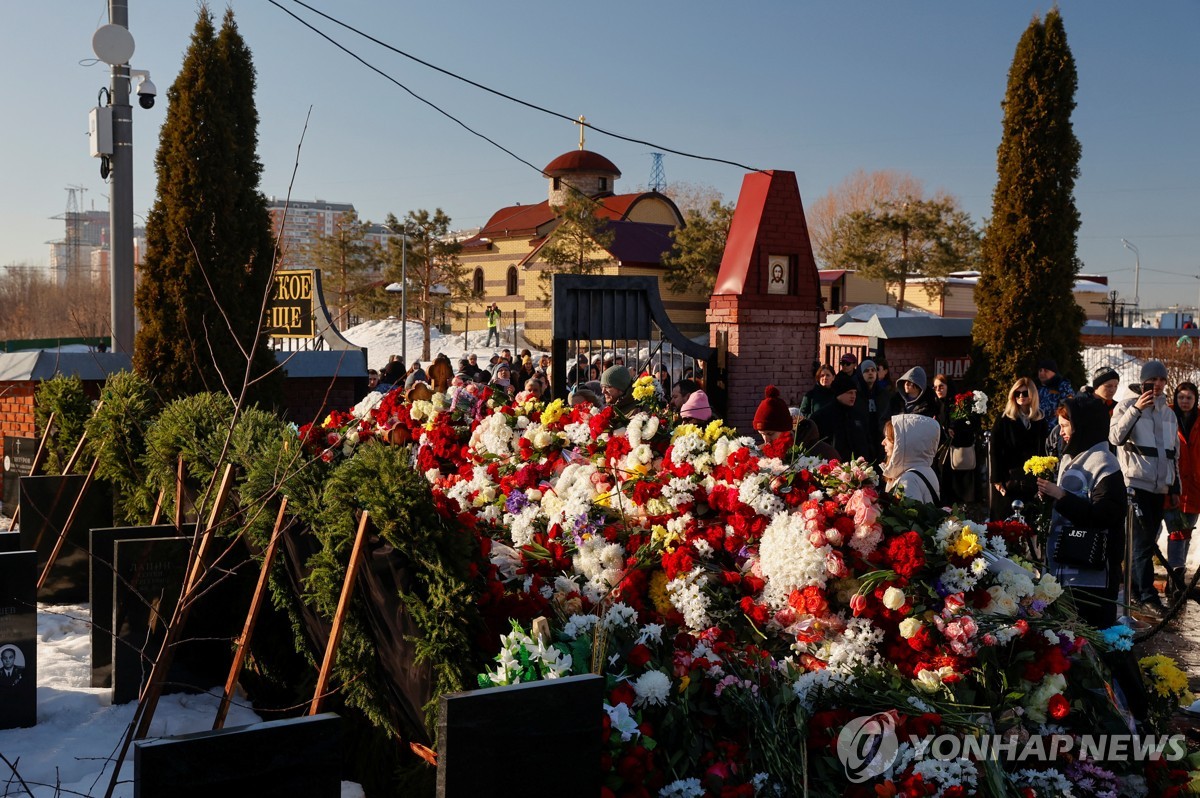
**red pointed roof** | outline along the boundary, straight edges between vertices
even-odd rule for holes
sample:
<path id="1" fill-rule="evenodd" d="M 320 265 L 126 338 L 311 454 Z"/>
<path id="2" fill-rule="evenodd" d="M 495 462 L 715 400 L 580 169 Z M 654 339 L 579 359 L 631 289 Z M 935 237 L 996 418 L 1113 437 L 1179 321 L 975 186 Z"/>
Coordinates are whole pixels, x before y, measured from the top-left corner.
<path id="1" fill-rule="evenodd" d="M 465 249 L 487 246 L 491 240 L 507 238 L 536 236 L 542 226 L 556 219 L 547 199 L 537 204 L 508 206 L 496 211 L 475 236 L 461 243 Z M 624 221 L 634 206 L 643 199 L 656 196 L 670 202 L 670 200 L 653 192 L 640 192 L 627 194 L 601 196 L 596 198 L 599 204 L 596 210 L 596 216 L 617 221 Z"/>
<path id="2" fill-rule="evenodd" d="M 575 150 L 564 153 L 553 160 L 542 170 L 545 177 L 555 177 L 577 172 L 592 173 L 596 172 L 610 174 L 615 177 L 620 177 L 621 173 L 609 159 L 597 153 L 586 150 Z"/>

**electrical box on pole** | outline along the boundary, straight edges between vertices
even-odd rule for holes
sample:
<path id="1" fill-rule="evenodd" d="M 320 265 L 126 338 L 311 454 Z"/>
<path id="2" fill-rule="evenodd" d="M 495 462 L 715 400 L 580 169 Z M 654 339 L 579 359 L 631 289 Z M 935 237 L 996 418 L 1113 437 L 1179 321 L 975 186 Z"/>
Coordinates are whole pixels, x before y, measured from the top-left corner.
<path id="1" fill-rule="evenodd" d="M 107 156 L 111 156 L 113 152 L 113 116 L 111 107 L 105 106 L 96 106 L 89 112 L 89 131 L 90 153 L 92 158 Z"/>

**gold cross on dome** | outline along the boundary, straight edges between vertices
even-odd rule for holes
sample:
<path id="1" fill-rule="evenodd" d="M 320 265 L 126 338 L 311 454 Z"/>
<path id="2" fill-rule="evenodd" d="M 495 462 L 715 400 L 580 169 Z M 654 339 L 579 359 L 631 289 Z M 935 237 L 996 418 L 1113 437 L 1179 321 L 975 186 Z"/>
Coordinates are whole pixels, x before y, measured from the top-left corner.
<path id="1" fill-rule="evenodd" d="M 586 120 L 585 116 L 581 114 L 578 118 L 577 124 L 579 125 L 579 149 L 584 150 L 585 140 Z"/>

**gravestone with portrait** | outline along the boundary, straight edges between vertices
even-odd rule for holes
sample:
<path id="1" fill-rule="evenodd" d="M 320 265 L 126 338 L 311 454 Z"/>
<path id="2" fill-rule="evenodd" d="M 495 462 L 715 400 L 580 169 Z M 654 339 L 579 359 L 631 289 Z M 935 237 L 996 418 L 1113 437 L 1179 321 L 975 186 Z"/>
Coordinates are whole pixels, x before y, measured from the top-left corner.
<path id="1" fill-rule="evenodd" d="M 88 601 L 89 529 L 112 526 L 112 490 L 103 482 L 93 482 L 89 487 L 69 528 L 54 565 L 38 594 L 38 601 L 58 603 L 81 603 Z M 20 478 L 20 526 L 22 549 L 37 551 L 39 572 L 46 564 L 86 480 L 84 475 L 28 476 Z"/>
<path id="2" fill-rule="evenodd" d="M 601 791 L 601 727 L 605 678 L 595 674 L 578 676 L 457 693 L 441 697 L 439 705 L 437 798 L 464 798 L 468 796 L 594 795 Z M 545 752 L 551 749 L 572 750 L 572 757 L 547 757 Z M 506 736 L 522 740 L 519 746 L 496 745 L 496 741 Z M 496 779 L 497 772 L 520 773 L 520 779 Z"/>
<path id="3" fill-rule="evenodd" d="M 90 530 L 89 602 L 92 613 L 91 638 L 91 687 L 112 687 L 112 664 L 114 616 L 114 569 L 115 547 L 117 541 L 177 537 L 175 526 L 170 525 L 104 528 Z"/>
<path id="4" fill-rule="evenodd" d="M 10 516 L 17 505 L 19 492 L 19 478 L 31 475 L 33 462 L 40 442 L 37 438 L 31 438 L 6 435 L 4 439 L 3 464 L 3 488 L 2 501 Z"/>
<path id="5" fill-rule="evenodd" d="M 113 602 L 112 623 L 111 683 L 113 690 L 113 704 L 120 704 L 137 700 L 149 675 L 182 590 L 191 540 L 180 537 L 114 540 L 112 587 Z M 184 689 L 182 675 L 176 671 L 182 663 L 177 651 L 174 667 L 168 676 L 165 692 L 177 692 Z"/>
<path id="6" fill-rule="evenodd" d="M 342 734 L 341 718 L 332 712 L 313 716 L 255 724 L 243 727 L 197 733 L 136 743 L 134 754 L 134 798 L 212 798 L 216 796 L 254 796 L 258 798 L 337 798 L 341 793 Z"/>
<path id="7" fill-rule="evenodd" d="M 36 684 L 37 672 L 36 582 L 37 578 L 37 554 L 31 550 L 0 554 L 0 729 L 34 726 L 37 722 Z"/>

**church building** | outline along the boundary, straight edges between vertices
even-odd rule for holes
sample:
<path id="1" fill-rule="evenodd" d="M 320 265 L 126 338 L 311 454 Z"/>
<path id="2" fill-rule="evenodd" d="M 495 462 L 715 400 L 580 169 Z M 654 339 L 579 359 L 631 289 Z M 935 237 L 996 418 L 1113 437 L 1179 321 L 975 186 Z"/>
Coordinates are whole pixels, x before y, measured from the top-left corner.
<path id="1" fill-rule="evenodd" d="M 596 215 L 606 220 L 613 241 L 605 250 L 607 261 L 596 274 L 613 275 L 663 275 L 662 256 L 672 247 L 671 230 L 684 225 L 682 214 L 671 199 L 657 191 L 617 194 L 614 186 L 622 174 L 607 157 L 583 148 L 582 135 L 580 148 L 555 157 L 542 172 L 548 183 L 548 197 L 537 204 L 508 206 L 497 210 L 475 236 L 464 240 L 460 257 L 476 299 L 456 304 L 454 330 L 460 333 L 467 324 L 472 332 L 486 328 L 485 309 L 494 302 L 503 312 L 501 327 L 506 341 L 514 321 L 525 329 L 525 337 L 532 346 L 549 350 L 551 335 L 551 310 L 546 300 L 547 288 L 540 275 L 550 267 L 539 259 L 539 252 L 552 239 L 561 221 L 554 211 L 573 189 L 597 200 Z M 707 292 L 674 293 L 660 280 L 660 290 L 666 310 L 686 336 L 706 336 L 708 330 L 704 315 L 709 297 Z"/>

